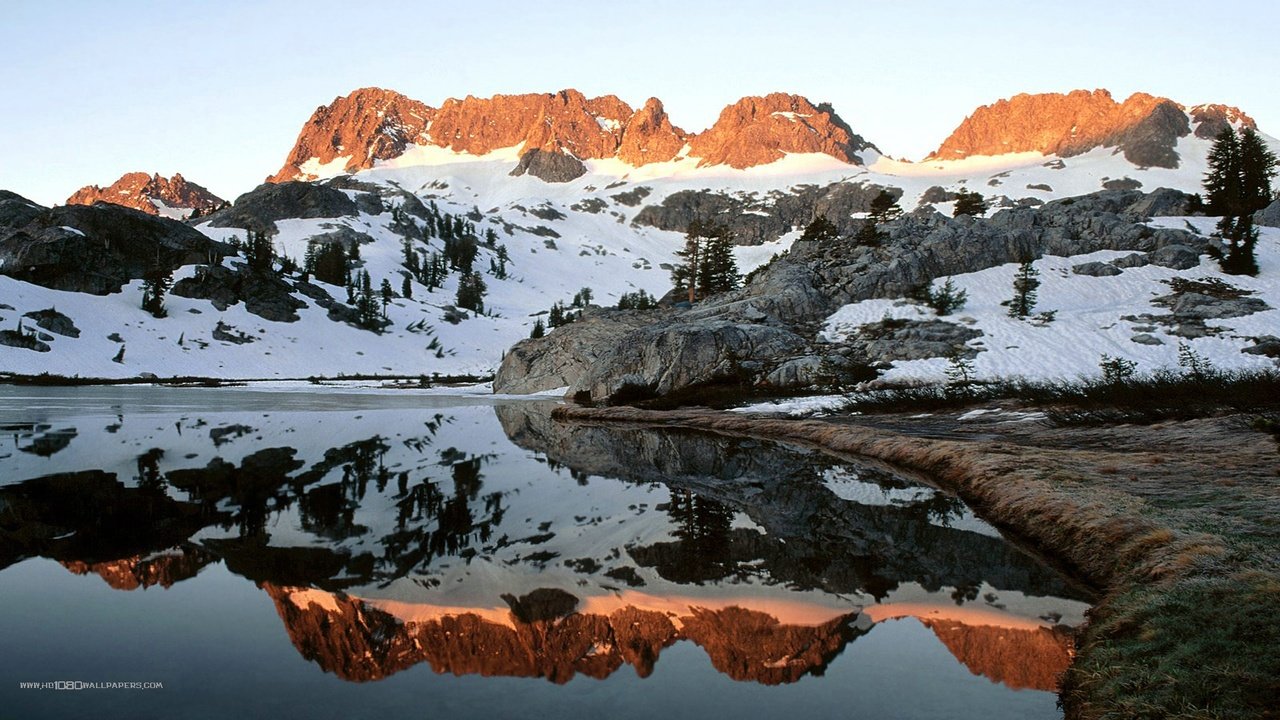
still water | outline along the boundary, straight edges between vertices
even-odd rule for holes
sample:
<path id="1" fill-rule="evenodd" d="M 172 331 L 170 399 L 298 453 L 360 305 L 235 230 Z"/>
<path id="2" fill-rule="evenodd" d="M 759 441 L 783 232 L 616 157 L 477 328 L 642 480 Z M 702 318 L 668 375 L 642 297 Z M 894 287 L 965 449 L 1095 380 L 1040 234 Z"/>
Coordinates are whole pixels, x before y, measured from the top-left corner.
<path id="1" fill-rule="evenodd" d="M 953 497 L 882 465 L 841 461 L 787 445 L 695 433 L 553 423 L 549 403 L 349 389 L 0 388 L 0 717 L 321 718 L 731 717 L 1056 718 L 1056 677 L 1070 662 L 1071 628 L 1081 624 L 1087 595 L 1015 547 Z M 55 690 L 58 682 L 103 685 Z"/>

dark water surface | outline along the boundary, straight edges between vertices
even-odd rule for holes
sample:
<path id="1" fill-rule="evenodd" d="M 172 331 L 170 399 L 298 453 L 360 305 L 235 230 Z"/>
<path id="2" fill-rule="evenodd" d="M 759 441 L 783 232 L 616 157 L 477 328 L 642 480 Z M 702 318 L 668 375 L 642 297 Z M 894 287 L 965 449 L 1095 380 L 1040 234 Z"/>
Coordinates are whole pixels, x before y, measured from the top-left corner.
<path id="1" fill-rule="evenodd" d="M 715 717 L 1057 718 L 1055 677 L 1069 663 L 1070 628 L 1080 623 L 1088 598 L 1061 577 L 1009 544 L 953 497 L 879 465 L 846 463 L 791 446 L 693 433 L 553 423 L 546 403 L 353 390 L 131 388 L 0 388 L 0 718 L 200 718 L 255 717 L 344 718 Z M 60 689 L 22 687 L 23 683 L 149 683 L 160 687 Z"/>

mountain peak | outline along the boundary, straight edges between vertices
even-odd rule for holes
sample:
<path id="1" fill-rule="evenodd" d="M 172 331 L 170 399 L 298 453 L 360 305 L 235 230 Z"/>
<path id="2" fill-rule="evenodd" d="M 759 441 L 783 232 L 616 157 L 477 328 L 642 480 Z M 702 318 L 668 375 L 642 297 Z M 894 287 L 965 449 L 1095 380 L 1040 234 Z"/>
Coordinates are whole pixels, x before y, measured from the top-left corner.
<path id="1" fill-rule="evenodd" d="M 394 91 L 373 87 L 356 89 L 346 96 L 336 98 L 328 105 L 318 107 L 304 126 L 282 169 L 267 180 L 272 183 L 298 179 L 316 179 L 318 166 L 345 160 L 342 170 L 348 172 L 371 167 L 375 161 L 396 158 L 411 144 L 420 142 L 436 111 L 424 104 Z"/>
<path id="2" fill-rule="evenodd" d="M 1135 93 L 1118 103 L 1107 89 L 1077 90 L 1066 93 L 1019 94 L 978 108 L 926 159 L 931 160 L 956 160 L 971 156 L 1029 152 L 1070 157 L 1101 147 L 1114 147 L 1137 166 L 1177 168 L 1180 160 L 1175 149 L 1178 139 L 1191 133 L 1193 123 L 1197 137 L 1212 137 L 1228 123 L 1252 124 L 1252 120 L 1235 108 L 1219 105 L 1203 105 L 1188 109 L 1169 99 L 1144 93 Z"/>
<path id="3" fill-rule="evenodd" d="M 690 155 L 700 158 L 700 166 L 726 164 L 739 169 L 770 163 L 783 158 L 786 153 L 823 153 L 849 163 L 862 163 L 858 153 L 873 146 L 854 133 L 828 104 L 814 105 L 805 97 L 783 93 L 773 93 L 768 95 L 745 97 L 726 107 L 713 126 L 690 141 Z"/>
<path id="4" fill-rule="evenodd" d="M 95 185 L 82 187 L 67 199 L 66 205 L 91 205 L 97 202 L 107 202 L 135 209 L 153 215 L 167 215 L 173 217 L 188 217 L 193 211 L 203 215 L 222 205 L 224 201 L 200 185 L 188 181 L 180 174 L 176 173 L 170 178 L 143 172 L 128 172 L 106 188 Z"/>

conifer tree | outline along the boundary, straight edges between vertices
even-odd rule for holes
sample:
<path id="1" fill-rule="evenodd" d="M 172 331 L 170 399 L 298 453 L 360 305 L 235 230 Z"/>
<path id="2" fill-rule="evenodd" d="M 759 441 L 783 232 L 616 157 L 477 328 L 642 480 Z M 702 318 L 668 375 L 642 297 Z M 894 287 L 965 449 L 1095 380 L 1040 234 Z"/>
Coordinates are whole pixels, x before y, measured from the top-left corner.
<path id="1" fill-rule="evenodd" d="M 957 216 L 966 215 L 972 217 L 981 217 L 987 212 L 988 206 L 984 197 L 978 191 L 972 191 L 962 190 L 958 192 L 953 211 L 953 216 Z"/>
<path id="2" fill-rule="evenodd" d="M 1217 137 L 1208 157 L 1208 171 L 1204 179 L 1206 212 L 1223 216 L 1217 225 L 1218 233 L 1227 243 L 1226 253 L 1218 253 L 1222 269 L 1225 273 L 1256 275 L 1259 270 L 1254 253 L 1258 235 L 1253 225 L 1252 214 L 1270 204 L 1272 195 L 1271 184 L 1277 173 L 1277 158 L 1252 128 L 1245 128 L 1238 137 L 1232 127 L 1226 127 Z"/>
<path id="3" fill-rule="evenodd" d="M 1035 269 L 1032 261 L 1028 260 L 1021 263 L 1019 269 L 1015 274 L 1013 282 L 1014 297 L 1002 304 L 1009 308 L 1008 313 L 1010 317 L 1022 319 L 1028 317 L 1034 309 L 1037 299 L 1037 290 L 1040 284 L 1038 278 L 1039 272 Z"/>
<path id="4" fill-rule="evenodd" d="M 536 320 L 529 337 L 534 339 L 544 337 L 546 330 L 543 320 L 539 316 Z"/>
<path id="5" fill-rule="evenodd" d="M 479 273 L 472 272 L 460 276 L 456 298 L 456 304 L 460 307 L 472 310 L 479 314 L 483 314 L 484 310 L 483 300 L 487 287 Z"/>
<path id="6" fill-rule="evenodd" d="M 678 291 L 687 291 L 690 303 L 696 301 L 697 297 L 734 288 L 741 280 L 732 251 L 733 247 L 731 230 L 723 226 L 695 221 L 690 224 L 686 237 L 685 249 L 675 253 L 684 260 L 672 270 L 672 281 Z"/>
<path id="7" fill-rule="evenodd" d="M 867 217 L 864 221 L 855 239 L 859 245 L 876 246 L 888 238 L 888 233 L 881 228 L 886 223 L 901 217 L 902 211 L 898 203 L 897 196 L 887 190 L 881 190 L 879 194 L 873 199 L 870 205 Z"/>
<path id="8" fill-rule="evenodd" d="M 164 295 L 171 285 L 172 273 L 161 267 L 155 267 L 144 273 L 143 291 L 141 303 L 141 308 L 147 311 L 155 318 L 162 318 L 167 317 L 167 311 L 164 305 Z"/>
<path id="9" fill-rule="evenodd" d="M 406 299 L 412 299 L 412 280 L 410 276 L 407 275 L 403 277 L 401 288 L 401 295 Z"/>
<path id="10" fill-rule="evenodd" d="M 825 243 L 837 239 L 839 235 L 838 227 L 823 215 L 818 215 L 806 226 L 799 240 L 804 241 L 811 241 L 821 243 Z"/>
<path id="11" fill-rule="evenodd" d="M 394 295 L 392 287 L 390 282 L 387 278 L 383 278 L 380 287 L 380 293 L 382 309 L 382 314 L 383 318 L 387 318 L 387 309 Z"/>

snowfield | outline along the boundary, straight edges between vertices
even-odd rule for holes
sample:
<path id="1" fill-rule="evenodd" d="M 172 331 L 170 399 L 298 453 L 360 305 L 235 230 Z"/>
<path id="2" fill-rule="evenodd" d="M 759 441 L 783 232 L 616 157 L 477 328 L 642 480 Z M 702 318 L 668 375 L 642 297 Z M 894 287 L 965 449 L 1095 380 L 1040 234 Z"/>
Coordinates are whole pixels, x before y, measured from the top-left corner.
<path id="1" fill-rule="evenodd" d="M 944 319 L 981 330 L 984 335 L 967 344 L 982 350 L 972 362 L 976 379 L 986 380 L 999 378 L 1066 379 L 1098 375 L 1102 354 L 1136 361 L 1139 373 L 1165 368 L 1177 369 L 1180 342 L 1221 369 L 1273 367 L 1274 359 L 1240 352 L 1252 344 L 1251 337 L 1280 334 L 1280 228 L 1262 228 L 1256 254 L 1261 273 L 1256 277 L 1223 274 L 1214 260 L 1202 255 L 1200 266 L 1180 271 L 1153 265 L 1124 269 L 1120 275 L 1097 277 L 1073 274 L 1072 267 L 1086 262 L 1115 260 L 1133 253 L 1121 251 L 1105 251 L 1071 257 L 1046 256 L 1034 262 L 1041 283 L 1034 313 L 1052 311 L 1056 317 L 1047 323 L 1011 318 L 1001 303 L 1013 296 L 1012 282 L 1019 265 L 1009 264 L 949 278 L 968 295 L 966 305 Z M 1218 336 L 1189 339 L 1171 335 L 1167 326 L 1123 319 L 1127 316 L 1168 314 L 1168 309 L 1150 304 L 1153 298 L 1172 293 L 1167 281 L 1178 276 L 1191 280 L 1214 278 L 1241 289 L 1266 302 L 1272 309 L 1237 318 L 1205 320 L 1210 328 L 1220 328 Z M 862 325 L 887 319 L 931 319 L 937 316 L 930 308 L 906 301 L 874 299 L 844 306 L 828 318 L 822 337 L 838 343 Z M 898 362 L 881 379 L 888 381 L 945 382 L 950 362 L 942 357 Z M 1152 227 L 1185 228 L 1189 222 L 1205 235 L 1213 228 L 1214 218 L 1155 218 Z M 1132 339 L 1142 335 L 1152 336 L 1162 344 L 1143 344 Z M 948 277 L 934 280 L 933 287 L 940 288 Z"/>
<path id="2" fill-rule="evenodd" d="M 904 163 L 866 151 L 866 167 L 845 164 L 825 155 L 789 155 L 774 163 L 739 171 L 725 166 L 701 167 L 691 157 L 635 168 L 616 160 L 587 161 L 588 174 L 566 184 L 508 175 L 520 154 L 518 146 L 475 157 L 436 147 L 411 147 L 404 155 L 353 176 L 357 181 L 405 190 L 449 214 L 478 216 L 477 233 L 493 228 L 511 258 L 506 280 L 488 274 L 495 251 L 482 246 L 474 264 L 486 281 L 485 314 L 450 324 L 443 309 L 455 303 L 458 273 L 433 292 L 414 282 L 412 299 L 396 297 L 387 309 L 390 326 L 380 335 L 333 320 L 309 298 L 298 322 L 272 322 L 247 312 L 241 303 L 219 312 L 209 301 L 167 296 L 168 317 L 158 320 L 141 309 L 142 281 L 106 297 L 52 290 L 0 276 L 0 329 L 32 328 L 26 313 L 52 308 L 72 319 L 80 337 L 42 333 L 50 353 L 0 345 L 0 372 L 110 378 L 200 376 L 230 379 L 278 379 L 349 375 L 490 375 L 511 345 L 528 336 L 535 322 L 555 301 L 567 303 L 581 288 L 591 288 L 595 305 L 610 306 L 624 293 L 642 290 L 659 297 L 670 288 L 670 268 L 683 244 L 683 234 L 632 225 L 638 211 L 682 190 L 712 190 L 740 196 L 839 181 L 901 187 L 903 210 L 911 211 L 928 188 L 975 189 L 990 198 L 1047 200 L 1100 190 L 1108 181 L 1131 179 L 1148 191 L 1162 186 L 1197 192 L 1210 142 L 1191 135 L 1179 141 L 1180 169 L 1138 168 L 1107 148 L 1064 160 L 1031 153 L 940 162 Z M 1219 276 L 1207 258 L 1199 269 L 1177 273 L 1157 267 L 1135 268 L 1109 279 L 1070 275 L 1070 265 L 1113 256 L 1104 252 L 1086 257 L 1041 259 L 1040 310 L 1057 310 L 1057 321 L 1043 328 L 1007 319 L 998 303 L 1008 295 L 1012 265 L 956 278 L 970 300 L 957 316 L 983 330 L 985 350 L 975 364 L 980 375 L 1064 376 L 1091 371 L 1102 353 L 1134 358 L 1143 370 L 1170 364 L 1177 351 L 1177 339 L 1164 338 L 1164 346 L 1139 346 L 1120 316 L 1154 311 L 1147 302 L 1170 276 Z M 403 277 L 401 241 L 388 211 L 354 217 L 278 221 L 277 252 L 301 262 L 309 238 L 344 227 L 373 238 L 361 246 L 361 257 L 376 289 L 385 278 L 399 296 Z M 1265 363 L 1265 358 L 1241 355 L 1238 335 L 1276 333 L 1280 318 L 1274 311 L 1227 322 L 1232 332 L 1192 342 L 1196 350 L 1225 366 Z M 860 323 L 928 312 L 879 299 L 844 308 L 829 319 L 827 334 L 832 341 Z M 1261 277 L 1231 279 L 1277 307 L 1277 231 L 1268 229 L 1260 246 Z M 735 250 L 743 274 L 787 249 L 803 228 L 795 228 L 775 241 Z M 889 378 L 938 378 L 946 367 L 946 360 L 924 360 L 896 365 Z M 218 241 L 244 236 L 245 231 L 196 226 Z M 306 167 L 323 178 L 341 173 L 341 162 Z M 435 238 L 414 243 L 420 257 L 443 249 Z M 638 202 L 615 196 L 642 188 L 648 193 Z M 346 302 L 345 288 L 326 286 L 334 300 Z M 175 272 L 175 281 L 195 273 L 190 265 Z M 248 341 L 215 340 L 214 331 Z M 1161 219 L 1158 223 L 1182 227 L 1183 219 Z M 937 203 L 937 209 L 950 213 L 952 203 Z M 1204 231 L 1213 220 L 1195 219 Z"/>

